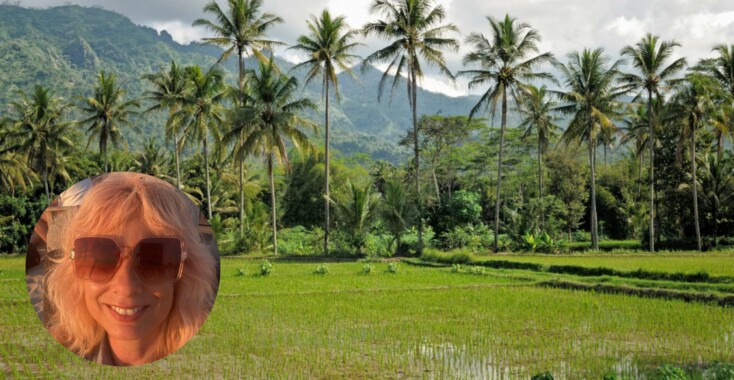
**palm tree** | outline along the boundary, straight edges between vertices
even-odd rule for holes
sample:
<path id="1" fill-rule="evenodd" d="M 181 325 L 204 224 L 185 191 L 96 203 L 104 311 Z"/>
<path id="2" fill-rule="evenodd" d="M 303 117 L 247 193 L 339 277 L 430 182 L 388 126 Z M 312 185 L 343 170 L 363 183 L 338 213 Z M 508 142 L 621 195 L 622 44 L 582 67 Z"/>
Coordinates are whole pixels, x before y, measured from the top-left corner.
<path id="1" fill-rule="evenodd" d="M 416 203 L 418 215 L 418 252 L 422 252 L 423 245 L 422 230 L 422 207 L 420 193 L 420 178 L 417 107 L 417 82 L 424 75 L 420 57 L 430 65 L 437 66 L 441 73 L 453 79 L 453 75 L 447 67 L 442 50 L 458 51 L 458 42 L 454 39 L 442 37 L 449 32 L 458 32 L 458 28 L 453 24 L 439 25 L 446 16 L 444 7 L 440 5 L 433 7 L 432 0 L 374 0 L 370 7 L 370 14 L 376 14 L 384 19 L 365 24 L 362 30 L 365 36 L 374 35 L 385 39 L 392 40 L 388 46 L 369 55 L 363 62 L 363 69 L 370 63 L 390 62 L 380 80 L 378 97 L 378 101 L 391 72 L 395 73 L 391 83 L 393 91 L 403 75 L 407 75 L 407 92 L 412 113 L 414 156 Z"/>
<path id="2" fill-rule="evenodd" d="M 312 15 L 311 20 L 307 22 L 310 33 L 309 35 L 303 35 L 298 38 L 298 44 L 290 48 L 305 52 L 309 59 L 296 65 L 293 69 L 304 67 L 310 67 L 306 77 L 306 84 L 318 77 L 322 77 L 322 95 L 325 102 L 325 167 L 324 190 L 325 194 L 324 203 L 325 216 L 324 227 L 324 253 L 328 255 L 329 228 L 330 222 L 329 197 L 330 144 L 329 111 L 329 88 L 333 85 L 337 101 L 340 98 L 337 69 L 356 77 L 350 66 L 357 57 L 350 52 L 361 44 L 352 42 L 356 36 L 357 31 L 349 29 L 343 16 L 332 18 L 328 10 L 324 10 L 319 19 Z"/>
<path id="3" fill-rule="evenodd" d="M 99 150 L 103 157 L 105 165 L 105 172 L 109 172 L 107 151 L 109 142 L 118 148 L 124 141 L 119 127 L 128 126 L 136 130 L 138 129 L 131 124 L 130 117 L 136 113 L 133 108 L 139 108 L 139 102 L 135 100 L 124 100 L 126 92 L 121 85 L 117 86 L 115 74 L 106 74 L 103 70 L 98 76 L 98 82 L 94 89 L 93 96 L 84 99 L 80 107 L 83 114 L 89 116 L 79 123 L 87 126 L 87 131 L 90 135 L 86 146 L 96 137 L 99 142 Z"/>
<path id="4" fill-rule="evenodd" d="M 497 20 L 491 17 L 487 17 L 492 33 L 491 40 L 479 33 L 472 33 L 465 41 L 474 49 L 463 57 L 463 65 L 480 64 L 480 69 L 462 71 L 459 75 L 468 75 L 472 77 L 468 85 L 470 89 L 482 85 L 489 84 L 488 88 L 470 112 L 470 118 L 475 116 L 478 112 L 487 110 L 491 106 L 493 116 L 497 105 L 501 101 L 501 127 L 499 141 L 497 184 L 495 207 L 494 251 L 499 251 L 498 243 L 501 195 L 503 155 L 504 135 L 507 123 L 508 95 L 518 105 L 520 98 L 519 89 L 525 86 L 526 81 L 534 79 L 543 79 L 555 81 L 550 74 L 533 72 L 534 67 L 555 61 L 553 55 L 547 52 L 532 57 L 528 57 L 538 52 L 538 44 L 541 38 L 537 31 L 524 23 L 516 23 L 517 20 L 506 15 L 503 20 Z"/>
<path id="5" fill-rule="evenodd" d="M 384 189 L 382 205 L 382 217 L 388 229 L 393 236 L 393 240 L 391 244 L 395 243 L 395 255 L 399 252 L 401 241 L 401 237 L 407 226 L 409 220 L 413 213 L 410 201 L 408 203 L 406 188 L 402 181 L 398 179 L 392 179 L 384 183 Z"/>
<path id="6" fill-rule="evenodd" d="M 176 184 L 177 188 L 181 189 L 180 161 L 180 152 L 182 148 L 182 143 L 179 139 L 180 126 L 173 122 L 174 120 L 173 116 L 179 109 L 182 103 L 187 84 L 184 70 L 172 60 L 168 71 L 162 70 L 158 73 L 147 75 L 143 77 L 153 83 L 154 89 L 145 93 L 146 98 L 155 103 L 143 113 L 167 108 L 169 112 L 168 119 L 166 125 L 165 131 L 167 139 L 173 139 L 176 170 Z"/>
<path id="7" fill-rule="evenodd" d="M 554 100 L 550 99 L 550 95 L 547 90 L 546 86 L 537 87 L 529 85 L 524 89 L 524 93 L 521 99 L 523 106 L 517 109 L 523 117 L 519 128 L 525 128 L 524 139 L 529 137 L 535 130 L 538 135 L 538 164 L 539 198 L 541 200 L 540 225 L 541 232 L 544 227 L 543 186 L 543 171 L 542 166 L 543 154 L 547 149 L 551 138 L 555 137 L 557 131 L 560 127 L 556 123 L 559 117 L 553 114 L 557 104 Z"/>
<path id="8" fill-rule="evenodd" d="M 704 59 L 693 69 L 707 73 L 721 83 L 726 89 L 730 95 L 734 96 L 734 44 L 729 46 L 721 44 L 714 47 L 713 50 L 719 54 L 716 58 Z"/>
<path id="9" fill-rule="evenodd" d="M 654 176 L 655 162 L 654 158 L 655 148 L 655 116 L 653 104 L 653 94 L 660 100 L 662 88 L 681 70 L 686 66 L 686 58 L 679 58 L 666 66 L 667 61 L 671 58 L 674 48 L 681 45 L 674 40 L 658 42 L 659 36 L 648 35 L 634 46 L 626 45 L 621 52 L 622 56 L 629 56 L 632 61 L 632 66 L 637 69 L 638 74 L 622 74 L 621 81 L 631 89 L 640 90 L 634 101 L 642 96 L 643 92 L 646 92 L 647 98 L 648 143 L 650 156 L 649 181 L 650 194 L 649 199 L 649 252 L 654 252 L 655 233 L 654 228 L 655 222 L 654 191 Z"/>
<path id="10" fill-rule="evenodd" d="M 317 130 L 314 123 L 300 116 L 303 111 L 315 109 L 315 104 L 306 98 L 296 98 L 297 80 L 280 73 L 271 56 L 267 64 L 261 62 L 258 72 L 251 71 L 245 94 L 245 107 L 238 110 L 233 128 L 225 136 L 225 142 L 231 142 L 242 136 L 247 136 L 243 142 L 234 153 L 235 159 L 243 161 L 250 153 L 258 153 L 265 157 L 269 176 L 271 196 L 271 218 L 273 233 L 273 250 L 277 255 L 277 223 L 275 186 L 273 170 L 275 161 L 288 164 L 286 140 L 290 140 L 296 148 L 311 148 L 307 135 L 298 127 L 303 126 Z"/>
<path id="11" fill-rule="evenodd" d="M 690 177 L 693 196 L 693 206 L 694 220 L 697 243 L 697 250 L 702 250 L 698 205 L 698 194 L 696 160 L 696 131 L 706 120 L 708 114 L 714 109 L 716 102 L 725 96 L 722 87 L 713 78 L 699 74 L 688 74 L 684 83 L 676 88 L 676 92 L 671 102 L 672 111 L 681 121 L 683 128 L 681 136 L 681 141 L 687 140 L 690 144 L 689 149 L 691 165 Z"/>
<path id="12" fill-rule="evenodd" d="M 219 128 L 223 121 L 223 108 L 221 103 L 226 93 L 221 69 L 213 68 L 204 74 L 199 66 L 186 67 L 185 75 L 191 87 L 185 94 L 182 100 L 182 109 L 173 115 L 173 122 L 181 125 L 184 134 L 189 136 L 195 141 L 202 143 L 204 159 L 208 218 L 212 219 L 211 188 L 209 169 L 209 158 L 208 139 L 211 134 L 215 140 L 219 140 Z"/>
<path id="13" fill-rule="evenodd" d="M 237 55 L 239 72 L 237 88 L 239 107 L 244 106 L 244 99 L 241 95 L 244 87 L 245 77 L 245 64 L 244 57 L 252 54 L 262 61 L 266 61 L 266 57 L 262 54 L 261 49 L 270 49 L 274 46 L 282 43 L 267 39 L 265 35 L 268 29 L 284 21 L 279 17 L 270 13 L 261 13 L 262 0 L 227 0 L 228 8 L 225 12 L 215 1 L 211 0 L 203 9 L 205 13 L 214 15 L 215 21 L 200 18 L 194 21 L 193 26 L 201 26 L 213 33 L 214 37 L 203 38 L 204 43 L 226 48 L 219 59 L 219 63 L 229 57 L 234 51 Z M 240 233 L 243 233 L 245 216 L 244 211 L 244 161 L 239 161 L 240 228 Z M 242 135 L 235 145 L 234 150 L 242 143 Z"/>
<path id="14" fill-rule="evenodd" d="M 368 233 L 372 226 L 374 221 L 378 215 L 380 203 L 380 194 L 373 192 L 371 183 L 367 184 L 363 190 L 353 185 L 350 180 L 348 184 L 349 192 L 349 199 L 345 202 L 337 202 L 330 200 L 335 204 L 341 220 L 352 239 L 352 244 L 357 250 L 357 254 L 361 254 Z"/>
<path id="15" fill-rule="evenodd" d="M 49 186 L 49 175 L 51 170 L 64 155 L 66 151 L 72 148 L 74 144 L 67 134 L 67 130 L 71 123 L 62 120 L 63 114 L 69 105 L 61 103 L 61 99 L 54 96 L 49 89 L 36 85 L 31 96 L 27 96 L 23 91 L 18 92 L 22 100 L 12 103 L 12 107 L 16 110 L 17 116 L 8 120 L 14 128 L 5 136 L 8 140 L 17 142 L 17 149 L 27 160 L 29 167 L 40 173 L 44 186 L 47 202 L 51 202 Z M 7 157 L 8 162 L 12 162 L 12 157 Z"/>
<path id="16" fill-rule="evenodd" d="M 615 111 L 614 99 L 626 93 L 626 89 L 615 89 L 615 83 L 619 73 L 616 68 L 622 63 L 618 60 L 608 67 L 608 59 L 603 54 L 603 49 L 599 48 L 592 51 L 587 49 L 580 53 L 572 53 L 568 55 L 569 62 L 565 65 L 559 63 L 555 66 L 560 70 L 569 91 L 557 93 L 565 103 L 557 108 L 561 112 L 572 116 L 571 122 L 561 138 L 566 144 L 576 141 L 587 141 L 589 154 L 591 200 L 590 223 L 593 249 L 598 251 L 598 232 L 596 202 L 596 169 L 595 150 L 597 143 L 597 137 L 602 128 L 606 128 L 612 125 L 611 117 Z"/>
<path id="17" fill-rule="evenodd" d="M 700 169 L 701 176 L 697 184 L 704 192 L 704 199 L 709 201 L 712 207 L 713 231 L 713 245 L 718 246 L 719 213 L 722 205 L 729 203 L 734 196 L 734 177 L 732 177 L 732 162 L 729 156 L 721 159 L 716 155 L 706 153 L 701 158 L 702 167 Z"/>

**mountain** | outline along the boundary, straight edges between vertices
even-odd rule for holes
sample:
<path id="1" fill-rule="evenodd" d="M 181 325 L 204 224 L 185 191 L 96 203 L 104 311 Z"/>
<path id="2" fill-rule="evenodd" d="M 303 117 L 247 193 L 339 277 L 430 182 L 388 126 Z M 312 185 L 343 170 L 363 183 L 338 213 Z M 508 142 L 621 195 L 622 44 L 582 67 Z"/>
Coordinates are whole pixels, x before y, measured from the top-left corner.
<path id="1" fill-rule="evenodd" d="M 69 5 L 43 9 L 31 9 L 4 3 L 0 7 L 0 118 L 10 110 L 10 102 L 17 100 L 19 90 L 30 92 L 36 83 L 51 88 L 58 95 L 69 101 L 78 101 L 79 97 L 90 96 L 98 74 L 102 70 L 115 73 L 131 97 L 141 97 L 149 84 L 140 77 L 167 67 L 172 59 L 182 65 L 197 64 L 206 69 L 216 63 L 222 51 L 219 47 L 197 44 L 181 45 L 174 41 L 169 33 L 134 24 L 125 16 L 96 7 Z M 371 66 L 362 71 L 355 69 L 357 81 L 345 73 L 340 74 L 341 103 L 332 100 L 333 145 L 344 154 L 365 153 L 375 158 L 397 162 L 408 156 L 408 149 L 397 146 L 397 141 L 411 126 L 411 115 L 407 100 L 405 82 L 399 84 L 391 98 L 388 85 L 380 103 L 377 99 L 379 81 L 382 73 Z M 475 97 L 455 97 L 419 90 L 418 97 L 419 114 L 466 115 L 479 98 Z M 163 114 L 141 117 L 137 122 L 146 136 L 162 136 Z M 303 89 L 304 94 L 320 105 L 320 81 L 314 81 Z M 228 82 L 233 83 L 237 73 L 236 59 L 232 57 L 222 63 Z M 294 65 L 279 59 L 278 64 L 286 71 Z M 144 136 L 128 135 L 127 139 L 132 142 L 141 142 Z M 310 116 L 321 125 L 323 117 L 319 111 Z M 257 67 L 253 60 L 247 60 L 247 68 Z M 297 70 L 292 73 L 301 80 L 304 73 Z"/>

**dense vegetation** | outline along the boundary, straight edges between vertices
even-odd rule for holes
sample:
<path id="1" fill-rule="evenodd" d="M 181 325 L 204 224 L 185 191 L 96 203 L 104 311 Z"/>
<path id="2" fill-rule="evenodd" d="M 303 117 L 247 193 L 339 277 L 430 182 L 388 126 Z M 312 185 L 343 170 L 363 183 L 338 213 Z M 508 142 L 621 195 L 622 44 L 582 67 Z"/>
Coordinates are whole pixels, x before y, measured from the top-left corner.
<path id="1" fill-rule="evenodd" d="M 4 4 L 0 26 L 0 50 L 12 76 L 3 76 L 0 160 L 2 224 L 1 252 L 22 252 L 30 227 L 48 201 L 74 182 L 104 171 L 141 171 L 176 183 L 210 216 L 223 254 L 271 251 L 289 255 L 321 254 L 389 256 L 395 254 L 419 254 L 423 248 L 562 252 L 574 242 L 587 242 L 595 250 L 603 239 L 637 239 L 643 249 L 712 249 L 732 242 L 725 232 L 734 227 L 732 156 L 729 141 L 733 120 L 734 46 L 716 45 L 716 58 L 699 62 L 669 59 L 679 44 L 649 35 L 617 54 L 593 48 L 569 54 L 565 59 L 537 49 L 541 32 L 509 16 L 488 19 L 489 31 L 468 33 L 464 75 L 484 94 L 479 98 L 462 100 L 474 106 L 460 116 L 436 115 L 438 108 L 423 102 L 431 96 L 415 87 L 426 66 L 435 65 L 451 78 L 442 54 L 461 44 L 457 27 L 443 23 L 444 9 L 422 0 L 374 3 L 371 11 L 376 20 L 351 35 L 373 34 L 383 38 L 386 46 L 362 62 L 387 62 L 406 73 L 410 102 L 398 95 L 383 112 L 367 107 L 372 126 L 356 133 L 374 133 L 413 150 L 412 159 L 396 162 L 372 159 L 365 154 L 331 154 L 314 131 L 329 121 L 342 128 L 359 91 L 350 86 L 349 70 L 336 78 L 315 61 L 304 71 L 291 71 L 270 57 L 266 27 L 256 27 L 265 20 L 278 21 L 278 16 L 260 13 L 261 1 L 232 1 L 227 9 L 210 2 L 198 23 L 211 22 L 212 37 L 203 42 L 241 49 L 222 65 L 214 65 L 228 51 L 200 45 L 181 46 L 150 29 L 134 26 L 125 18 L 99 9 L 70 6 L 37 11 Z M 363 76 L 371 105 L 389 86 L 399 95 L 404 78 L 368 68 Z M 252 35 L 242 42 L 242 33 L 216 26 L 238 5 L 251 14 L 237 27 Z M 309 49 L 333 18 L 326 12 L 311 19 L 311 34 L 298 42 Z M 331 119 L 321 111 L 323 89 L 331 88 L 343 95 L 330 97 Z M 416 50 L 399 48 L 395 41 L 431 41 Z M 420 19 L 403 19 L 402 8 L 421 9 L 410 14 Z M 382 119 L 392 109 L 403 109 L 402 117 Z M 307 92 L 297 74 L 313 79 Z M 497 114 L 499 125 L 480 117 Z M 238 55 L 259 57 L 238 64 Z M 325 225 L 325 209 L 335 213 Z M 114 39 L 111 30 L 127 37 Z M 560 75 L 549 74 L 551 64 Z"/>

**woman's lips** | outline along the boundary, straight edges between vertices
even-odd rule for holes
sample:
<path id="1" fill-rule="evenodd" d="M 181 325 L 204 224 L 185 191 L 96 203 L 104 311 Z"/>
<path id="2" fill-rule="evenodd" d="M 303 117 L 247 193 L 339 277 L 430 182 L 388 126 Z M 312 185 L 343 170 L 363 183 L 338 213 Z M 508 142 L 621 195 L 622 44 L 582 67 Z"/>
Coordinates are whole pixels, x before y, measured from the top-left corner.
<path id="1" fill-rule="evenodd" d="M 147 305 L 139 306 L 121 306 L 105 304 L 113 318 L 120 321 L 127 322 L 131 322 L 137 320 L 143 314 L 147 307 Z"/>

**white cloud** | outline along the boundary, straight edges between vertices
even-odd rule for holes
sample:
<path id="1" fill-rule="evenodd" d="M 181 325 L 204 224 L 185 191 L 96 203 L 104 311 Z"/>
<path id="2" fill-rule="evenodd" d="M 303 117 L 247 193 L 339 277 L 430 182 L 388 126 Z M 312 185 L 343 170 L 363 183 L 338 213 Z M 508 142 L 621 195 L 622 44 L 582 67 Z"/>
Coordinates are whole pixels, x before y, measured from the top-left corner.
<path id="1" fill-rule="evenodd" d="M 734 11 L 725 12 L 716 14 L 708 12 L 700 13 L 693 15 L 681 17 L 675 20 L 672 28 L 680 32 L 689 32 L 694 38 L 701 38 L 713 34 L 717 34 L 734 22 Z"/>
<path id="2" fill-rule="evenodd" d="M 648 23 L 640 20 L 635 17 L 629 19 L 623 16 L 621 16 L 605 26 L 603 30 L 612 31 L 618 35 L 621 36 L 636 38 L 642 38 L 646 34 L 649 29 Z"/>
<path id="3" fill-rule="evenodd" d="M 189 23 L 184 23 L 178 20 L 170 20 L 168 21 L 154 21 L 149 24 L 149 26 L 157 30 L 159 33 L 163 30 L 167 31 L 172 36 L 173 40 L 181 44 L 188 44 L 191 42 L 198 41 L 207 35 L 206 32 L 198 28 L 191 27 Z"/>

